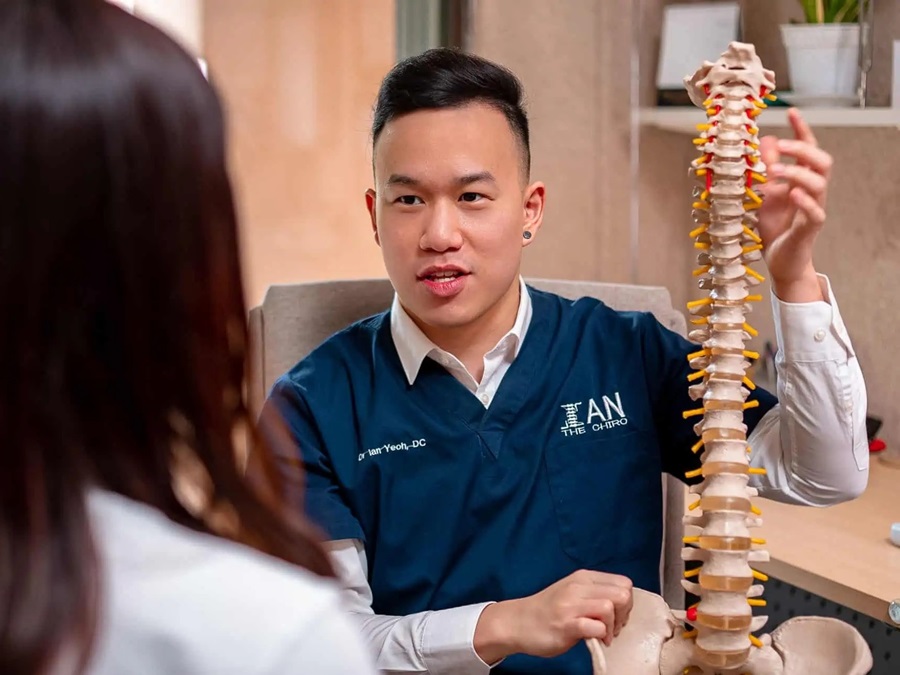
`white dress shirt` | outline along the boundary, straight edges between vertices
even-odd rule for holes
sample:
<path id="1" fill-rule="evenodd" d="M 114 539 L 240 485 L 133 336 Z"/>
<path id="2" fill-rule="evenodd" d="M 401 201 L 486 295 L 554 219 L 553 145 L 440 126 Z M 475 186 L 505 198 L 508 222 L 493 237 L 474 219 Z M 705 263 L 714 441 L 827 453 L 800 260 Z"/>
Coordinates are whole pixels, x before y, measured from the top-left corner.
<path id="1" fill-rule="evenodd" d="M 110 492 L 95 490 L 88 496 L 89 512 L 100 563 L 101 605 L 97 637 L 87 675 L 290 675 L 376 675 L 372 659 L 351 617 L 347 615 L 338 584 L 241 545 L 178 525 L 154 508 Z M 64 652 L 55 674 L 70 673 L 69 660 Z"/>
<path id="2" fill-rule="evenodd" d="M 825 506 L 857 497 L 867 486 L 869 457 L 865 420 L 867 397 L 862 373 L 827 278 L 819 275 L 825 301 L 787 304 L 771 294 L 778 350 L 778 404 L 766 413 L 748 437 L 752 466 L 766 468 L 766 475 L 751 477 L 751 484 L 759 488 L 761 495 L 773 500 L 812 506 Z M 367 580 L 367 555 L 360 541 L 348 539 L 330 542 L 329 547 L 345 587 L 347 599 L 383 673 L 482 674 L 491 670 L 476 654 L 473 644 L 475 628 L 486 603 L 402 616 L 375 615 L 372 609 L 372 592 Z M 484 358 L 484 375 L 478 383 L 457 358 L 436 346 L 420 330 L 395 298 L 391 310 L 391 334 L 408 381 L 413 384 L 426 357 L 439 362 L 488 407 L 501 381 L 520 348 L 531 319 L 532 303 L 524 282 L 520 279 L 520 300 L 515 325 Z"/>

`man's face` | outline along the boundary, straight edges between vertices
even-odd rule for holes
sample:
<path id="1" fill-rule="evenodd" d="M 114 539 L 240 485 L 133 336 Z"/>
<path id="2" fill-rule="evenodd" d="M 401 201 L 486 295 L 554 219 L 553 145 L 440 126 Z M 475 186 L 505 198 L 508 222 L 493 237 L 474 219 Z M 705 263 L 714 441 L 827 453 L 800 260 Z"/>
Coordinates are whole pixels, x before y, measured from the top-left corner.
<path id="1" fill-rule="evenodd" d="M 510 293 L 516 293 L 523 246 L 533 242 L 541 223 L 544 188 L 539 182 L 527 187 L 521 147 L 505 116 L 492 106 L 473 104 L 459 108 L 417 111 L 392 120 L 384 128 L 375 146 L 375 189 L 366 195 L 377 243 L 381 246 L 386 268 L 404 308 L 422 323 L 437 328 L 468 326 L 482 317 Z M 522 235 L 527 228 L 532 236 L 528 240 Z"/>

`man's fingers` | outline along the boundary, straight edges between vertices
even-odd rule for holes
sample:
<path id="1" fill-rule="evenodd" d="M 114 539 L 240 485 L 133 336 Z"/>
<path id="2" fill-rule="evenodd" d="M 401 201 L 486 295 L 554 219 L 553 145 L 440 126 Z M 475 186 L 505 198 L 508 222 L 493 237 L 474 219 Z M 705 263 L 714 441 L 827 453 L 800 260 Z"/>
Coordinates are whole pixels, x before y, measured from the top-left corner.
<path id="1" fill-rule="evenodd" d="M 791 107 L 788 111 L 788 118 L 790 122 L 796 138 L 799 140 L 814 146 L 818 146 L 818 142 L 811 128 L 803 117 L 799 110 Z"/>
<path id="2" fill-rule="evenodd" d="M 586 617 L 581 617 L 576 619 L 573 625 L 574 630 L 579 639 L 593 638 L 604 641 L 605 644 L 609 644 L 606 639 L 609 632 L 605 623 L 599 620 Z"/>
<path id="3" fill-rule="evenodd" d="M 604 621 L 609 628 L 608 633 L 603 639 L 606 644 L 610 643 L 614 635 L 618 634 L 627 622 L 633 606 L 633 582 L 625 576 L 585 570 L 572 574 L 573 585 L 571 589 L 583 602 L 578 606 L 583 616 Z"/>
<path id="4" fill-rule="evenodd" d="M 799 187 L 820 200 L 823 199 L 828 186 L 828 181 L 826 177 L 804 166 L 796 165 L 776 164 L 770 167 L 770 176 L 776 178 L 785 180 L 793 187 Z"/>
<path id="5" fill-rule="evenodd" d="M 586 607 L 593 608 L 599 607 L 601 608 L 612 607 L 612 619 L 610 625 L 612 636 L 618 635 L 627 622 L 633 606 L 633 594 L 627 589 L 606 585 L 605 587 L 597 586 L 586 590 L 585 600 L 589 603 Z"/>
<path id="6" fill-rule="evenodd" d="M 581 597 L 594 600 L 607 599 L 611 601 L 616 607 L 627 608 L 631 607 L 633 596 L 632 589 L 608 584 L 592 584 L 581 587 Z"/>
<path id="7" fill-rule="evenodd" d="M 572 578 L 577 581 L 583 581 L 596 584 L 606 584 L 631 589 L 634 583 L 629 578 L 622 575 L 613 574 L 588 570 L 581 570 L 572 574 Z"/>
<path id="8" fill-rule="evenodd" d="M 798 209 L 805 213 L 808 223 L 817 226 L 822 225 L 825 221 L 826 217 L 826 213 L 817 199 L 801 188 L 798 187 L 791 190 L 790 195 L 792 202 L 796 205 Z"/>
<path id="9" fill-rule="evenodd" d="M 781 154 L 794 158 L 798 164 L 808 167 L 826 177 L 830 175 L 831 169 L 833 165 L 833 157 L 823 149 L 811 144 L 802 141 L 783 139 L 778 141 L 778 148 Z"/>
<path id="10" fill-rule="evenodd" d="M 603 642 L 608 645 L 611 643 L 615 631 L 617 611 L 614 604 L 611 600 L 604 598 L 585 601 L 580 614 L 579 619 L 585 618 L 602 621 L 606 628 L 606 632 L 603 638 Z"/>
<path id="11" fill-rule="evenodd" d="M 762 161 L 767 167 L 777 163 L 780 161 L 780 152 L 777 138 L 773 136 L 766 136 L 761 139 L 760 144 L 760 156 Z"/>

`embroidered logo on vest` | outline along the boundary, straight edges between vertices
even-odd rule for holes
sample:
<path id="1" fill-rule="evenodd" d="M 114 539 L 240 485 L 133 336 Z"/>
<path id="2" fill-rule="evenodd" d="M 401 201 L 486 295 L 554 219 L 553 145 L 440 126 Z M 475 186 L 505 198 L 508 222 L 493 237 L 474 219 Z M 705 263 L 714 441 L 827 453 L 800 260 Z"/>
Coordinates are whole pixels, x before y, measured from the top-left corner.
<path id="1" fill-rule="evenodd" d="M 585 407 L 583 401 L 563 404 L 559 406 L 564 410 L 564 423 L 560 430 L 564 436 L 575 436 L 585 434 L 589 432 L 598 432 L 618 426 L 626 425 L 628 421 L 618 390 L 611 396 L 603 395 L 598 403 L 594 398 L 590 398 Z"/>

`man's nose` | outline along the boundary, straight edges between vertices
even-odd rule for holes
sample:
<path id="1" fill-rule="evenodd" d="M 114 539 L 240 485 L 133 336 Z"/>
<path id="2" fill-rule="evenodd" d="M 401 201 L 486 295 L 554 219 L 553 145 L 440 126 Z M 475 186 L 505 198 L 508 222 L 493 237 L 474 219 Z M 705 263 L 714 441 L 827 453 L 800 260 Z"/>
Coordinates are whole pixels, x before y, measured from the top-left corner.
<path id="1" fill-rule="evenodd" d="M 427 217 L 420 242 L 420 249 L 441 252 L 457 249 L 462 245 L 462 235 L 458 211 L 454 205 L 442 200 L 437 203 L 432 211 Z"/>

